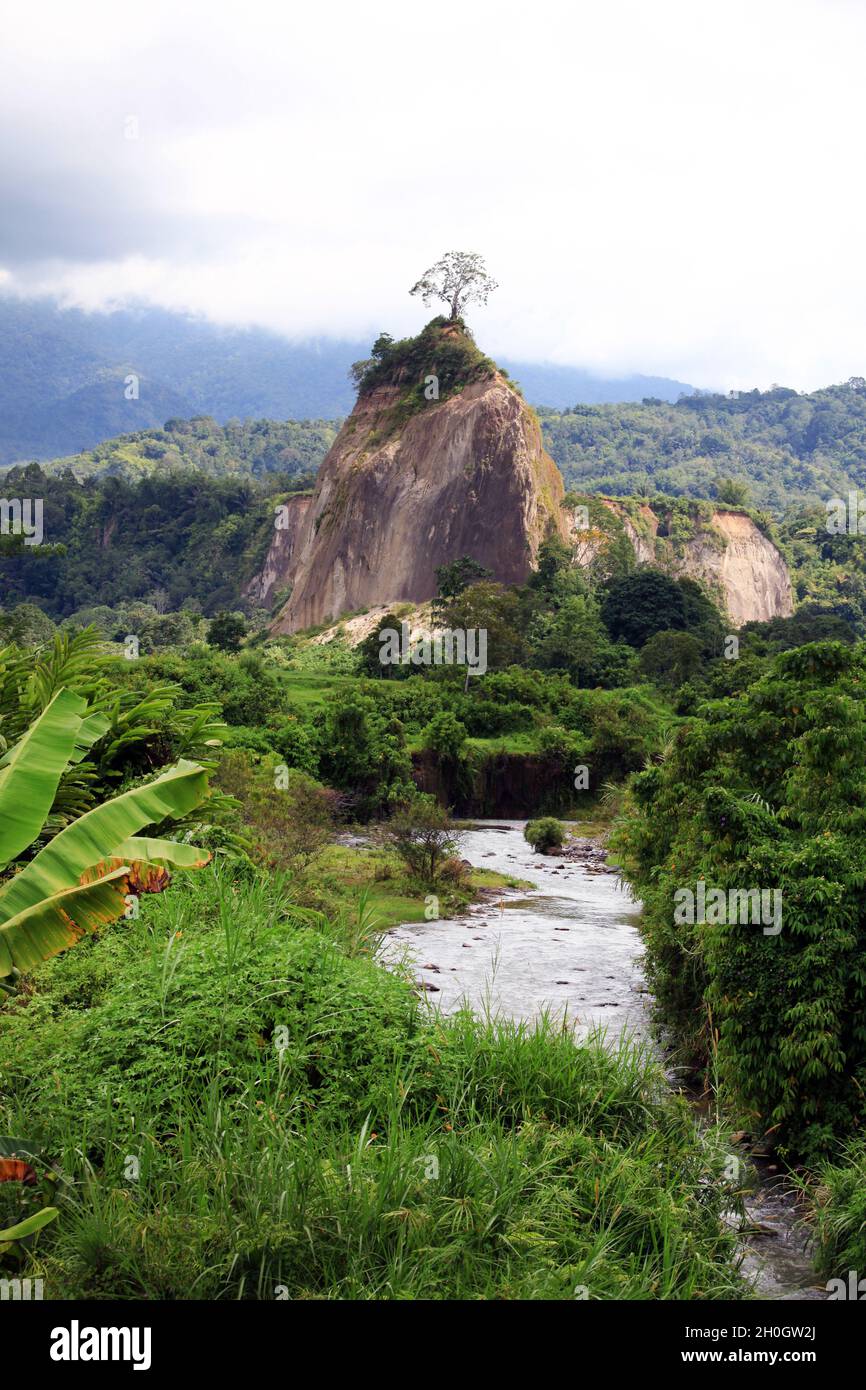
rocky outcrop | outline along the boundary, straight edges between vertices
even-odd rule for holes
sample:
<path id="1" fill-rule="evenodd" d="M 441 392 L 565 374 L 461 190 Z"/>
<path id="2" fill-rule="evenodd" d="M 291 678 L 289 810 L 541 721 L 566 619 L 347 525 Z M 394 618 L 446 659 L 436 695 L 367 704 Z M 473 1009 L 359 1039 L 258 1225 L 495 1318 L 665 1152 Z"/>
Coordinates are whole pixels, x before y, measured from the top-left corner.
<path id="1" fill-rule="evenodd" d="M 282 582 L 294 584 L 291 596 L 272 628 L 275 633 L 291 633 L 370 606 L 430 600 L 436 593 L 436 567 L 469 555 L 492 572 L 494 579 L 507 584 L 524 583 L 533 567 L 540 542 L 551 529 L 566 534 L 561 504 L 564 490 L 559 470 L 544 450 L 537 419 L 505 378 L 494 369 L 443 400 L 429 402 L 403 419 L 404 387 L 389 382 L 363 393 L 322 465 L 311 502 L 302 521 L 290 565 L 281 571 Z"/>
<path id="2" fill-rule="evenodd" d="M 359 365 L 359 400 L 321 466 L 313 494 L 291 497 L 272 541 L 263 570 L 248 586 L 247 597 L 266 605 L 283 591 L 292 590 L 271 628 L 276 635 L 334 623 L 347 615 L 387 611 L 397 604 L 423 605 L 437 594 L 436 568 L 470 555 L 504 585 L 524 583 L 534 567 L 541 541 L 553 533 L 573 541 L 575 563 L 589 565 L 611 546 L 609 573 L 632 560 L 702 582 L 736 625 L 793 613 L 793 590 L 783 557 L 753 519 L 743 511 L 685 499 L 584 499 L 591 524 L 578 520 L 580 499 L 565 501 L 561 474 L 544 449 L 538 421 L 514 387 L 479 350 L 461 322 L 433 319 L 417 337 L 396 342 L 381 334 L 369 362 Z"/>
<path id="3" fill-rule="evenodd" d="M 298 542 L 303 530 L 303 525 L 312 503 L 312 493 L 300 493 L 289 496 L 284 504 L 276 510 L 274 532 L 262 570 L 249 581 L 243 592 L 255 604 L 267 607 L 273 602 L 274 597 L 291 583 L 298 546 Z"/>
<path id="4" fill-rule="evenodd" d="M 750 621 L 765 621 L 773 617 L 788 617 L 794 612 L 792 584 L 785 561 L 778 550 L 749 517 L 735 512 L 718 510 L 712 516 L 712 527 L 724 537 L 726 543 L 721 553 L 714 547 L 705 553 L 698 541 L 685 559 L 689 568 L 684 571 L 721 588 L 734 627 Z"/>
<path id="5" fill-rule="evenodd" d="M 677 577 L 686 576 L 703 583 L 725 610 L 733 626 L 738 627 L 747 622 L 790 616 L 793 612 L 793 592 L 787 566 L 781 553 L 750 516 L 740 511 L 710 507 L 705 503 L 696 503 L 685 532 L 671 523 L 671 515 L 647 505 L 597 498 L 617 522 L 630 543 L 638 563 L 652 565 Z M 610 531 L 596 524 L 585 530 L 573 509 L 565 512 L 578 561 L 588 565 L 611 540 Z"/>

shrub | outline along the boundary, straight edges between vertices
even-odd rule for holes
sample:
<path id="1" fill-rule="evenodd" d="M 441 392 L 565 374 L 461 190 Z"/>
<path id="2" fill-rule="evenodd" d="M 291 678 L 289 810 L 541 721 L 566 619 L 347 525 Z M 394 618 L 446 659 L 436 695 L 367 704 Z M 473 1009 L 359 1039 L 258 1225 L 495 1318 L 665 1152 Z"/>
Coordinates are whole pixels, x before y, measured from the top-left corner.
<path id="1" fill-rule="evenodd" d="M 290 767 L 298 769 L 314 777 L 318 775 L 319 767 L 319 758 L 315 737 L 311 729 L 297 718 L 292 718 L 277 728 L 272 735 L 272 743 L 286 764 Z"/>
<path id="2" fill-rule="evenodd" d="M 466 740 L 466 728 L 450 711 L 440 711 L 423 731 L 422 738 L 422 745 L 425 750 L 431 751 L 444 761 L 455 762 L 459 760 L 463 752 Z"/>
<path id="3" fill-rule="evenodd" d="M 554 817 L 544 817 L 539 819 L 529 821 L 526 825 L 524 831 L 524 837 L 534 850 L 541 853 L 547 853 L 550 849 L 561 847 L 566 838 L 566 827 Z"/>
<path id="4" fill-rule="evenodd" d="M 297 867 L 308 862 L 331 839 L 337 808 L 334 794 L 303 772 L 288 768 L 272 755 L 255 767 L 244 749 L 233 749 L 225 751 L 218 767 L 217 782 L 220 789 L 237 798 L 242 804 L 244 819 L 252 834 L 255 857 L 276 867 Z"/>
<path id="5" fill-rule="evenodd" d="M 454 854 L 457 844 L 447 811 L 428 795 L 416 794 L 412 799 L 398 809 L 386 827 L 387 838 L 414 877 L 425 886 L 434 887 L 445 862 Z"/>

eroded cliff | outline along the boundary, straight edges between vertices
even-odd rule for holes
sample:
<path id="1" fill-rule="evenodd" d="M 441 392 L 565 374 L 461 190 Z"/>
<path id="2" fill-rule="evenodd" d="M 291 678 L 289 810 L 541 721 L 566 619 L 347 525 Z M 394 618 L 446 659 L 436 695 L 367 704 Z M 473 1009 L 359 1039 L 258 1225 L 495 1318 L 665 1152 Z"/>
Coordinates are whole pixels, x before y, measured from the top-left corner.
<path id="1" fill-rule="evenodd" d="M 273 603 L 282 590 L 292 590 L 272 626 L 273 633 L 289 633 L 340 619 L 343 615 L 404 602 L 421 605 L 436 595 L 436 568 L 469 554 L 503 584 L 522 584 L 533 569 L 541 541 L 553 532 L 573 543 L 576 562 L 587 566 L 604 550 L 619 547 L 618 563 L 653 565 L 677 576 L 688 575 L 706 585 L 735 626 L 793 613 L 792 588 L 785 561 L 770 538 L 747 512 L 683 498 L 653 500 L 565 497 L 561 475 L 545 451 L 537 419 L 510 382 L 478 349 L 461 324 L 437 319 L 414 338 L 395 343 L 382 334 L 368 363 L 358 364 L 358 402 L 322 464 L 313 494 L 290 499 L 262 569 L 247 589 L 257 603 Z M 588 528 L 578 524 L 578 506 L 592 512 Z"/>
<path id="2" fill-rule="evenodd" d="M 274 532 L 263 567 L 245 586 L 244 594 L 257 605 L 268 606 L 272 604 L 279 593 L 290 584 L 294 571 L 299 542 L 304 530 L 304 523 L 312 503 L 312 493 L 297 493 L 288 497 L 285 502 L 275 509 Z"/>
<path id="3" fill-rule="evenodd" d="M 293 584 L 291 596 L 271 629 L 276 633 L 294 632 L 373 605 L 426 601 L 436 594 L 435 568 L 468 554 L 492 572 L 495 579 L 506 584 L 523 583 L 533 568 L 539 544 L 550 530 L 565 534 L 562 476 L 543 448 L 538 420 L 504 376 L 459 331 L 437 328 L 429 362 L 419 361 L 414 339 L 411 367 L 370 371 L 355 408 L 321 466 L 311 503 L 303 518 L 288 568 L 281 567 L 282 580 Z M 419 385 L 432 377 L 445 398 L 426 400 L 419 392 Z"/>
<path id="4" fill-rule="evenodd" d="M 569 530 L 579 563 L 589 564 L 602 548 L 616 543 L 618 532 L 626 538 L 638 563 L 652 565 L 676 576 L 688 576 L 701 582 L 713 594 L 736 628 L 747 622 L 790 616 L 793 612 L 793 589 L 785 560 L 775 545 L 746 512 L 681 499 L 651 505 L 630 500 L 584 498 L 582 504 L 596 511 L 586 529 L 575 505 L 566 505 Z M 605 525 L 596 509 L 600 503 L 615 525 Z"/>

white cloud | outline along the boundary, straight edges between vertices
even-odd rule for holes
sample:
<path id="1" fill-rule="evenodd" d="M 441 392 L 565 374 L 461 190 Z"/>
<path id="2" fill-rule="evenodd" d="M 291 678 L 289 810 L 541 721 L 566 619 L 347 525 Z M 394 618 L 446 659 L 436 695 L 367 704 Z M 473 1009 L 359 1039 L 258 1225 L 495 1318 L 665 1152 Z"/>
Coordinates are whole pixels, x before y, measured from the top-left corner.
<path id="1" fill-rule="evenodd" d="M 502 288 L 472 319 L 480 341 L 492 351 L 596 367 L 670 374 L 703 385 L 812 387 L 866 370 L 862 340 L 866 295 L 861 265 L 864 11 L 842 0 L 736 0 L 580 3 L 443 0 L 431 7 L 379 0 L 375 6 L 158 3 L 143 7 L 41 5 L 6 20 L 0 72 L 0 115 L 13 133 L 0 164 L 6 210 L 0 221 L 0 262 L 19 291 L 47 290 L 90 308 L 137 298 L 231 322 L 260 323 L 294 335 L 408 331 L 422 322 L 422 307 L 405 293 L 425 267 L 450 247 L 482 251 Z M 129 116 L 137 119 L 139 139 L 123 138 Z"/>

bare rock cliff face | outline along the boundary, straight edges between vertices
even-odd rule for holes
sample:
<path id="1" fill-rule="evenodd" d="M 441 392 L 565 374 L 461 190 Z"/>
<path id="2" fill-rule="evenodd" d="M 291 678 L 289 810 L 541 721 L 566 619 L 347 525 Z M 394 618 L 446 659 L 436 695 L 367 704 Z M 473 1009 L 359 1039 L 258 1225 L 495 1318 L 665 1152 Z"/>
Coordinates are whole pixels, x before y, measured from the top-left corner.
<path id="1" fill-rule="evenodd" d="M 623 505 L 612 499 L 603 499 L 606 507 L 619 518 L 639 564 L 653 565 L 677 577 L 687 576 L 703 583 L 727 612 L 733 626 L 738 627 L 747 622 L 790 616 L 794 610 L 792 585 L 785 560 L 776 547 L 748 515 L 717 507 L 705 522 L 696 524 L 692 535 L 680 545 L 674 545 L 660 533 L 661 518 L 646 504 L 641 504 L 636 515 L 630 515 Z M 583 563 L 588 563 L 594 552 L 594 546 L 582 546 L 577 549 Z M 577 539 L 574 529 L 574 514 L 569 514 L 571 534 Z"/>
<path id="2" fill-rule="evenodd" d="M 792 586 L 786 563 L 778 550 L 749 517 L 735 512 L 717 510 L 712 517 L 712 526 L 726 541 L 720 552 L 715 546 L 701 546 L 699 539 L 691 545 L 684 571 L 722 590 L 733 625 L 738 627 L 749 621 L 765 621 L 774 617 L 788 617 L 794 612 Z"/>
<path id="3" fill-rule="evenodd" d="M 299 538 L 303 532 L 304 523 L 312 503 L 312 494 L 300 493 L 289 497 L 285 504 L 285 510 L 275 517 L 275 527 L 273 537 L 262 570 L 251 579 L 244 589 L 244 594 L 255 603 L 266 607 L 271 604 L 276 594 L 290 583 L 293 573 Z"/>
<path id="4" fill-rule="evenodd" d="M 564 534 L 563 483 L 557 467 L 544 451 L 537 418 L 498 372 L 446 400 L 430 403 L 397 428 L 393 424 L 399 389 L 385 385 L 362 396 L 321 466 L 313 497 L 302 521 L 288 569 L 281 570 L 282 583 L 293 582 L 293 593 L 271 629 L 276 633 L 290 633 L 360 609 L 403 601 L 422 603 L 436 594 L 435 569 L 468 554 L 491 571 L 495 579 L 506 584 L 523 583 L 533 568 L 540 542 L 551 527 Z"/>

